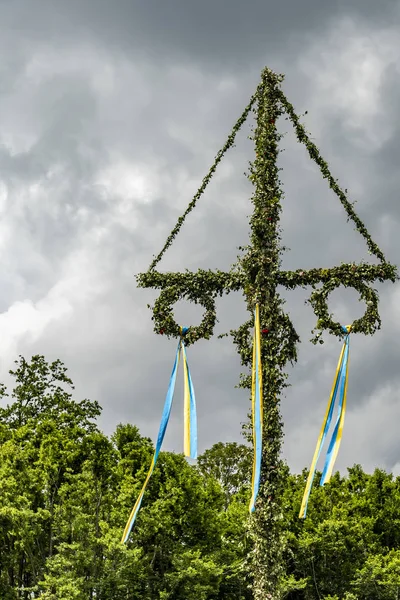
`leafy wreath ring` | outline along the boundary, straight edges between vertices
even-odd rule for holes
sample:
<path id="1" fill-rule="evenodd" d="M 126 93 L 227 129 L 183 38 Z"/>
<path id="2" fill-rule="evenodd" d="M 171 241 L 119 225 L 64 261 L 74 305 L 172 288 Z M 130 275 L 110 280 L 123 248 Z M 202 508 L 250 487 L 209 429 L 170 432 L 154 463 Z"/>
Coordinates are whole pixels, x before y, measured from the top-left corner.
<path id="1" fill-rule="evenodd" d="M 352 323 L 351 328 L 351 332 L 359 332 L 369 336 L 373 334 L 381 327 L 381 320 L 378 311 L 378 307 L 379 297 L 377 291 L 371 288 L 361 281 L 342 282 L 335 279 L 324 283 L 322 287 L 313 292 L 309 300 L 318 319 L 316 329 L 321 331 L 325 329 L 337 335 L 343 335 L 342 324 L 333 320 L 332 316 L 329 312 L 327 300 L 330 293 L 335 289 L 342 285 L 345 287 L 351 287 L 360 293 L 360 301 L 363 300 L 366 304 L 367 308 L 363 316 Z M 317 334 L 313 341 L 317 341 L 321 334 Z"/>
<path id="2" fill-rule="evenodd" d="M 153 308 L 153 314 L 154 328 L 156 333 L 164 334 L 168 337 L 181 337 L 182 333 L 181 326 L 176 323 L 173 312 L 173 305 L 180 300 L 184 298 L 202 306 L 206 309 L 201 322 L 198 326 L 190 326 L 185 333 L 185 344 L 189 345 L 200 339 L 209 339 L 213 334 L 214 327 L 217 320 L 216 315 L 215 299 L 205 290 L 196 290 L 196 295 L 188 289 L 182 289 L 175 286 L 163 289 L 159 297 L 155 302 Z"/>

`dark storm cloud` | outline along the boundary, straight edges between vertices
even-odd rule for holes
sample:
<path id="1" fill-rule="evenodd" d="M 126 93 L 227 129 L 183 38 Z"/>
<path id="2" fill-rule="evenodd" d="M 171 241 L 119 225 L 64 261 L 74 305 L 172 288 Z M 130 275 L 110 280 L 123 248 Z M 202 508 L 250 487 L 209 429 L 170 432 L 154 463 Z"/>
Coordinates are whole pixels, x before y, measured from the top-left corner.
<path id="1" fill-rule="evenodd" d="M 77 386 L 77 397 L 91 396 L 105 406 L 101 425 L 110 434 L 118 421 L 135 421 L 145 435 L 155 436 L 174 354 L 174 343 L 153 335 L 151 316 L 145 305 L 155 299 L 152 291 L 136 289 L 134 274 L 145 270 L 194 192 L 257 84 L 259 70 L 265 64 L 286 72 L 285 91 L 299 112 L 308 109 L 307 126 L 344 187 L 354 188 L 360 216 L 394 262 L 400 254 L 397 233 L 382 221 L 383 212 L 394 223 L 399 217 L 397 195 L 398 122 L 396 108 L 400 89 L 398 72 L 385 56 L 380 102 L 393 124 L 380 135 L 375 115 L 352 128 L 362 98 L 350 93 L 359 83 L 334 61 L 353 36 L 373 37 L 375 30 L 389 26 L 396 32 L 398 13 L 394 2 L 236 2 L 68 1 L 43 1 L 32 4 L 19 0 L 0 3 L 1 48 L 0 73 L 1 142 L 0 178 L 8 190 L 6 222 L 11 233 L 2 276 L 3 346 L 2 366 L 8 368 L 17 353 L 28 355 L 39 352 L 65 361 Z M 369 258 L 338 203 L 284 122 L 287 131 L 280 160 L 285 191 L 282 241 L 292 249 L 284 256 L 284 267 L 326 266 L 349 260 Z M 247 243 L 250 186 L 243 174 L 252 155 L 248 123 L 195 212 L 191 214 L 173 248 L 160 265 L 161 270 L 206 267 L 228 269 L 237 256 L 236 246 Z M 385 443 L 369 448 L 366 433 L 374 431 L 378 403 L 388 430 L 398 376 L 398 334 L 392 292 L 388 283 L 382 291 L 385 328 L 373 339 L 353 339 L 347 439 L 343 443 L 340 466 L 350 464 L 366 451 L 368 466 L 379 463 L 391 468 L 400 452 L 398 439 L 390 432 Z M 286 293 L 287 308 L 300 335 L 299 362 L 290 372 L 291 387 L 282 402 L 286 428 L 285 453 L 294 469 L 300 469 L 310 461 L 341 346 L 335 339 L 317 348 L 308 343 L 315 318 L 310 307 L 303 305 L 311 290 Z M 199 438 L 202 449 L 219 440 L 238 439 L 249 405 L 246 392 L 234 390 L 241 364 L 230 340 L 212 340 L 190 348 L 190 360 L 199 406 Z M 219 334 L 239 325 L 247 317 L 243 300 L 237 293 L 218 302 Z M 330 305 L 340 319 L 352 318 L 361 309 L 354 297 L 334 294 Z M 178 393 L 165 448 L 181 449 L 181 398 Z M 183 304 L 176 308 L 177 320 L 186 324 L 198 321 L 202 312 Z M 337 102 L 329 96 L 342 84 L 350 98 Z M 335 66 L 337 79 L 326 92 L 323 81 Z M 338 26 L 346 19 L 352 24 L 348 34 Z M 359 415 L 362 426 L 358 430 L 352 419 Z M 134 187 L 142 174 L 146 185 Z M 386 382 L 393 386 L 380 396 Z"/>
<path id="2" fill-rule="evenodd" d="M 265 61 L 278 55 L 287 55 L 297 51 L 304 42 L 302 36 L 311 37 L 336 18 L 348 15 L 361 24 L 367 21 L 378 27 L 383 23 L 393 22 L 397 7 L 391 0 L 344 0 L 327 3 L 315 0 L 268 2 L 261 0 L 242 1 L 210 0 L 199 2 L 176 0 L 165 2 L 161 0 L 119 0 L 113 3 L 106 0 L 71 0 L 67 3 L 60 0 L 42 0 L 33 8 L 23 0 L 0 3 L 4 18 L 15 35 L 22 33 L 37 42 L 49 41 L 55 45 L 78 38 L 91 42 L 95 36 L 97 42 L 112 53 L 115 49 L 122 50 L 132 56 L 134 52 L 147 56 L 151 61 L 163 63 L 167 60 L 206 64 L 211 71 L 222 66 L 230 65 L 234 72 L 245 67 L 262 67 Z"/>

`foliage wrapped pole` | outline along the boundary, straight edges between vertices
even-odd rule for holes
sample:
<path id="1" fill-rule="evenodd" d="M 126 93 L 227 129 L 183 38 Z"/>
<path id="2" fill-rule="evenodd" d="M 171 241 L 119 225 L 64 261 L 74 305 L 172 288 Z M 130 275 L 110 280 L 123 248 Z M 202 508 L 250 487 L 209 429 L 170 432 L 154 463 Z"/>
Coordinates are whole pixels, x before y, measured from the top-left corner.
<path id="1" fill-rule="evenodd" d="M 190 326 L 185 336 L 185 344 L 189 345 L 200 339 L 210 339 L 216 322 L 215 297 L 238 290 L 245 294 L 251 318 L 237 330 L 231 332 L 245 367 L 250 367 L 252 360 L 252 335 L 255 305 L 259 306 L 262 333 L 261 347 L 264 407 L 263 420 L 263 450 L 260 488 L 255 510 L 250 519 L 250 529 L 253 545 L 247 566 L 255 600 L 280 600 L 283 595 L 282 583 L 285 575 L 283 556 L 285 542 L 282 528 L 281 503 L 283 480 L 283 463 L 281 459 L 283 428 L 279 405 L 280 395 L 286 384 L 285 365 L 296 360 L 296 349 L 299 338 L 288 316 L 283 310 L 283 300 L 277 292 L 278 284 L 288 289 L 311 286 L 312 292 L 309 301 L 317 317 L 312 343 L 322 342 L 321 335 L 326 330 L 342 339 L 344 335 L 342 324 L 334 321 L 327 304 L 328 295 L 339 286 L 355 288 L 367 306 L 365 314 L 350 325 L 352 333 L 374 334 L 381 324 L 378 309 L 378 293 L 367 283 L 398 280 L 396 267 L 387 262 L 382 252 L 375 243 L 330 171 L 281 89 L 282 76 L 264 68 L 260 84 L 232 131 L 194 197 L 172 231 L 160 253 L 154 259 L 147 273 L 138 275 L 139 287 L 160 289 L 161 293 L 152 308 L 155 331 L 178 339 L 182 331 L 173 314 L 173 305 L 182 298 L 202 305 L 205 310 L 202 322 L 197 326 Z M 353 222 L 357 231 L 364 237 L 369 253 L 377 258 L 379 264 L 351 263 L 329 268 L 316 268 L 308 270 L 282 271 L 279 221 L 283 194 L 281 190 L 277 164 L 279 135 L 276 125 L 278 118 L 285 113 L 293 125 L 298 141 L 305 144 L 310 157 L 319 166 L 321 173 L 339 199 L 347 214 L 347 220 Z M 250 220 L 251 232 L 250 244 L 229 272 L 200 270 L 196 272 L 164 273 L 154 270 L 178 234 L 187 216 L 195 207 L 226 151 L 234 144 L 235 136 L 252 110 L 257 114 L 254 136 L 256 154 L 249 176 L 254 186 L 253 202 L 254 210 Z M 251 386 L 251 376 L 243 375 L 239 385 L 247 388 Z"/>
<path id="2" fill-rule="evenodd" d="M 261 344 L 264 407 L 263 418 L 263 446 L 260 489 L 256 509 L 251 518 L 250 530 L 254 545 L 249 562 L 255 600 L 278 598 L 280 583 L 284 574 L 282 557 L 284 542 L 281 526 L 282 461 L 280 457 L 283 433 L 283 426 L 279 405 L 280 394 L 285 384 L 285 375 L 283 369 L 288 360 L 295 360 L 298 337 L 289 318 L 282 310 L 283 301 L 278 293 L 281 248 L 279 221 L 282 195 L 277 164 L 279 135 L 275 125 L 282 111 L 279 101 L 278 88 L 281 78 L 267 70 L 263 72 L 262 82 L 257 91 L 257 105 L 255 109 L 257 122 L 254 134 L 256 156 L 251 168 L 250 178 L 255 187 L 253 198 L 254 211 L 250 220 L 251 230 L 251 244 L 241 262 L 242 269 L 247 281 L 245 292 L 249 311 L 254 314 L 255 305 L 259 304 L 262 333 Z M 252 357 L 250 332 L 253 326 L 252 318 L 233 335 L 244 365 L 250 366 Z M 242 378 L 241 384 L 250 388 L 250 379 Z"/>

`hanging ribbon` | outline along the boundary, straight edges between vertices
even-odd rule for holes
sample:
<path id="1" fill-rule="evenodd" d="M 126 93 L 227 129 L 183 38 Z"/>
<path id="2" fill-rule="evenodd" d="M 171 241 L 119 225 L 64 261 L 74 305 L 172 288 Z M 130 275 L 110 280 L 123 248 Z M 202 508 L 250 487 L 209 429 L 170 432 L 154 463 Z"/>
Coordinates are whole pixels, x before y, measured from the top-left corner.
<path id="1" fill-rule="evenodd" d="M 313 481 L 315 476 L 316 466 L 331 423 L 338 391 L 339 390 L 338 412 L 335 426 L 329 446 L 322 475 L 320 482 L 321 486 L 330 481 L 330 480 L 341 442 L 346 408 L 348 377 L 349 353 L 349 342 L 351 326 L 343 327 L 342 328 L 346 335 L 339 359 L 335 377 L 328 404 L 311 465 L 301 506 L 299 517 L 302 518 L 306 517 L 308 503 Z"/>
<path id="2" fill-rule="evenodd" d="M 259 307 L 257 303 L 255 311 L 255 319 L 253 343 L 252 380 L 252 409 L 253 441 L 254 453 L 252 479 L 252 495 L 249 507 L 249 512 L 252 513 L 255 509 L 255 504 L 258 494 L 260 482 L 261 463 L 262 455 L 262 435 L 263 413 L 262 380 L 261 347 Z"/>
<path id="3" fill-rule="evenodd" d="M 178 344 L 174 363 L 164 406 L 154 454 L 148 473 L 140 493 L 132 510 L 124 530 L 121 543 L 126 543 L 128 539 L 139 511 L 146 488 L 156 465 L 158 457 L 164 438 L 170 416 L 174 394 L 177 374 L 180 359 L 180 355 L 182 355 L 184 371 L 184 449 L 185 455 L 193 459 L 197 458 L 197 425 L 196 406 L 194 390 L 189 368 L 187 358 L 183 337 L 187 331 L 187 327 L 180 330 L 182 336 Z"/>
<path id="4" fill-rule="evenodd" d="M 183 341 L 181 341 L 181 349 L 183 361 L 184 375 L 184 452 L 186 456 L 196 460 L 197 456 L 197 424 L 196 405 L 194 389 L 190 372 L 187 360 L 187 356 L 185 346 Z M 187 329 L 183 328 L 183 335 L 186 333 Z"/>

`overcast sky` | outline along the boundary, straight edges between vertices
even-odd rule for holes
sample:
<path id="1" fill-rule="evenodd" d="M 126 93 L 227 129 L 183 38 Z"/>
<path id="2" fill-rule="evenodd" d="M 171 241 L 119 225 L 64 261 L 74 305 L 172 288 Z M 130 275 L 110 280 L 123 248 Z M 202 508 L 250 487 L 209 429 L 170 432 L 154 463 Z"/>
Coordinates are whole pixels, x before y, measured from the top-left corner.
<path id="1" fill-rule="evenodd" d="M 0 379 L 9 384 L 8 372 L 18 355 L 44 354 L 48 360 L 62 359 L 76 385 L 76 398 L 97 399 L 104 408 L 100 426 L 109 435 L 119 422 L 133 422 L 145 434 L 155 439 L 175 352 L 175 343 L 154 334 L 147 303 L 157 296 L 151 291 L 136 289 L 135 273 L 145 271 L 197 188 L 255 88 L 264 65 L 285 74 L 284 90 L 298 113 L 309 112 L 303 121 L 342 186 L 347 188 L 359 214 L 391 262 L 399 263 L 400 117 L 400 4 L 393 0 L 334 1 L 208 0 L 0 0 L 0 286 Z M 360 463 L 369 471 L 378 466 L 400 473 L 400 350 L 400 285 L 380 285 L 383 328 L 373 337 L 352 337 L 348 408 L 338 468 Z M 283 118 L 279 125 L 285 133 L 280 160 L 284 188 L 283 243 L 291 249 L 284 257 L 284 268 L 322 267 L 370 257 L 336 200 Z M 160 266 L 162 270 L 209 268 L 228 269 L 237 257 L 237 246 L 247 244 L 251 187 L 244 174 L 252 154 L 249 121 L 198 206 Z M 309 341 L 315 320 L 311 307 L 303 304 L 310 292 L 298 291 L 285 294 L 288 309 L 302 340 L 297 366 L 290 370 L 291 387 L 281 402 L 286 425 L 284 453 L 293 471 L 309 466 L 332 384 L 341 345 L 335 337 L 315 348 Z M 249 407 L 247 392 L 235 389 L 241 366 L 231 339 L 215 339 L 190 347 L 188 355 L 197 397 L 200 451 L 219 441 L 241 441 L 241 427 Z M 229 330 L 247 319 L 243 300 L 239 293 L 218 301 L 218 334 Z M 364 309 L 354 291 L 332 294 L 330 306 L 342 323 L 352 322 Z M 182 393 L 179 385 L 164 449 L 183 450 Z M 201 309 L 178 305 L 175 313 L 184 326 L 199 321 Z"/>

